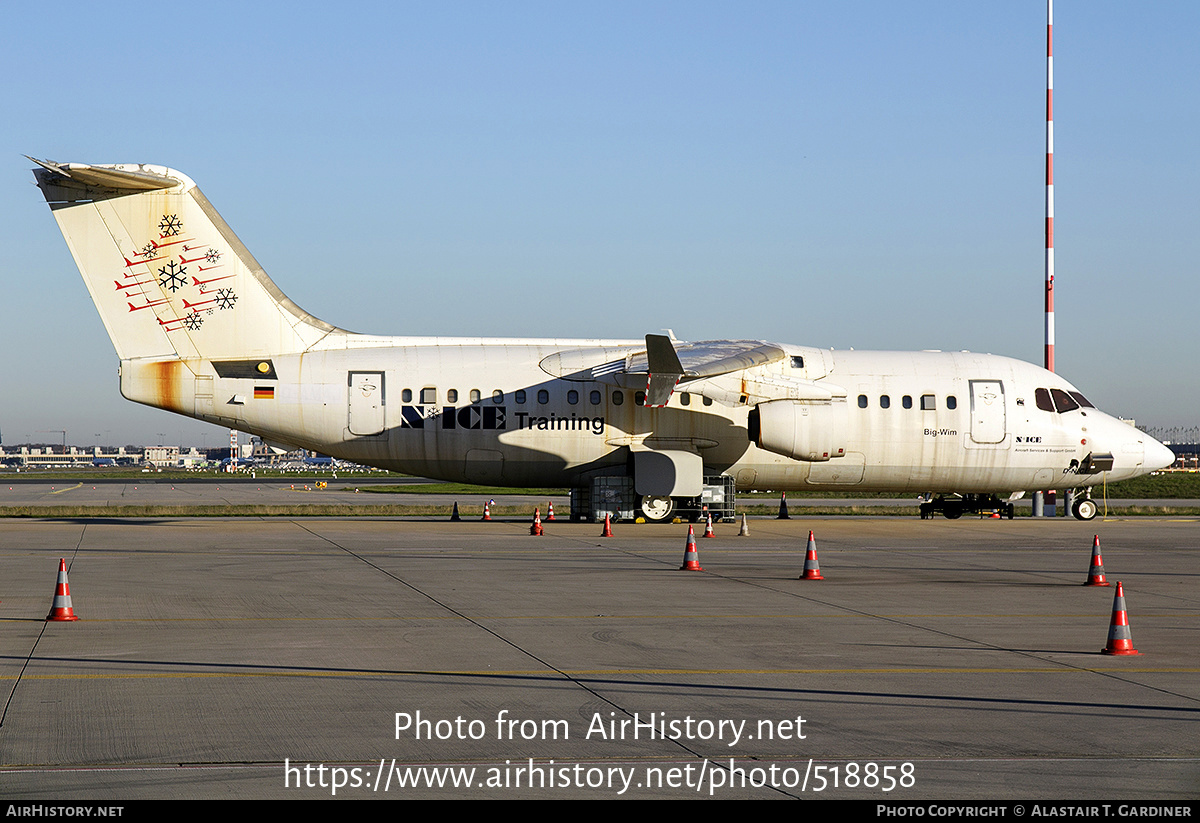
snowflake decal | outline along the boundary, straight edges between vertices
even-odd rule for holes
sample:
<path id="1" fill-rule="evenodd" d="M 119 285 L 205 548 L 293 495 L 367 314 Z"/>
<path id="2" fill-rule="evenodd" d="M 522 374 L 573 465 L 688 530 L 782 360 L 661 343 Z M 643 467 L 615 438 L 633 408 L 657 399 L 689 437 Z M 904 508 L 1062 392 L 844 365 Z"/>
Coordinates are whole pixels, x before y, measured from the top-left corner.
<path id="1" fill-rule="evenodd" d="M 159 225 L 160 232 L 162 237 L 176 236 L 181 232 L 182 226 L 181 220 L 175 214 L 164 215 Z"/>
<path id="2" fill-rule="evenodd" d="M 221 252 L 211 248 L 205 255 L 206 262 L 215 263 L 219 261 L 221 257 Z"/>
<path id="3" fill-rule="evenodd" d="M 232 309 L 237 298 L 232 289 L 218 289 L 215 299 L 219 308 L 223 310 L 228 309 Z"/>
<path id="4" fill-rule="evenodd" d="M 152 241 L 142 248 L 139 253 L 143 258 L 147 260 L 155 256 L 157 252 L 157 247 Z"/>
<path id="5" fill-rule="evenodd" d="M 176 264 L 173 260 L 166 266 L 160 267 L 159 272 L 160 273 L 159 282 L 162 287 L 168 289 L 173 293 L 186 285 L 186 267 Z"/>
<path id="6" fill-rule="evenodd" d="M 203 323 L 203 319 L 196 311 L 187 315 L 183 320 L 183 324 L 186 329 L 190 331 L 195 331 L 199 329 Z"/>

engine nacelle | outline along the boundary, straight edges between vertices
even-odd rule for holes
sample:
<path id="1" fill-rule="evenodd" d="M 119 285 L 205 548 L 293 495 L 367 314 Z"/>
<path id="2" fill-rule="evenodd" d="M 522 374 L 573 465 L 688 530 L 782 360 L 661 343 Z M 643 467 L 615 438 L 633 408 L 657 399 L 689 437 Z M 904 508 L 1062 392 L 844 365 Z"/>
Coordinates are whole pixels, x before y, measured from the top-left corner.
<path id="1" fill-rule="evenodd" d="M 762 449 L 794 459 L 811 462 L 821 462 L 844 456 L 847 421 L 845 402 L 810 402 L 791 400 L 776 400 L 757 404 L 749 413 L 749 435 L 751 442 Z"/>

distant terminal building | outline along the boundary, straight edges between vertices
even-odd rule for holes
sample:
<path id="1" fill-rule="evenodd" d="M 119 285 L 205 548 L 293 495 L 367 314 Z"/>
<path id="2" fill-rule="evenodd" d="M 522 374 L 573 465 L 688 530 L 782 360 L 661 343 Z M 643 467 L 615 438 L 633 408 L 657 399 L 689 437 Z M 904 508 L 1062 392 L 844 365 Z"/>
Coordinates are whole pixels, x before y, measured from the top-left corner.
<path id="1" fill-rule="evenodd" d="M 1164 444 L 1176 455 L 1176 462 L 1167 470 L 1200 471 L 1200 426 L 1177 426 L 1175 427 L 1146 427 L 1144 431 Z"/>
<path id="2" fill-rule="evenodd" d="M 87 448 L 69 447 L 64 454 L 61 447 L 22 447 L 6 450 L 0 446 L 0 465 L 19 468 L 47 468 L 114 467 L 143 465 L 155 468 L 190 468 L 204 464 L 206 460 L 205 455 L 193 448 L 184 453 L 178 446 L 161 446 L 147 447 L 142 453 L 130 452 L 124 447 L 106 451 L 100 447 Z"/>
<path id="3" fill-rule="evenodd" d="M 1175 454 L 1178 460 L 1169 468 L 1173 470 L 1200 471 L 1200 443 L 1185 444 L 1181 443 L 1168 443 L 1166 444 Z"/>
<path id="4" fill-rule="evenodd" d="M 123 447 L 113 451 L 105 452 L 98 447 L 88 450 L 70 446 L 65 454 L 60 448 L 57 452 L 53 447 L 21 447 L 15 450 L 6 450 L 0 446 L 0 464 L 19 467 L 80 467 L 98 465 L 134 465 L 140 462 L 142 456 L 134 454 L 127 454 Z"/>

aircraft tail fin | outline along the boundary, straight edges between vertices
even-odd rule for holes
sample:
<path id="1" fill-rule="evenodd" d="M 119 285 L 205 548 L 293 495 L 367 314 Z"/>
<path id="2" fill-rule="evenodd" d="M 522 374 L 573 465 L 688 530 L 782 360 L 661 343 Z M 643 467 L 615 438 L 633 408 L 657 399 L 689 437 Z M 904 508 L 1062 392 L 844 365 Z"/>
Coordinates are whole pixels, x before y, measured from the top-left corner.
<path id="1" fill-rule="evenodd" d="M 280 291 L 190 178 L 162 166 L 61 164 L 29 158 L 39 165 L 34 175 L 54 214 L 120 358 L 160 360 L 253 358 L 305 351 L 339 329 L 303 311 Z"/>

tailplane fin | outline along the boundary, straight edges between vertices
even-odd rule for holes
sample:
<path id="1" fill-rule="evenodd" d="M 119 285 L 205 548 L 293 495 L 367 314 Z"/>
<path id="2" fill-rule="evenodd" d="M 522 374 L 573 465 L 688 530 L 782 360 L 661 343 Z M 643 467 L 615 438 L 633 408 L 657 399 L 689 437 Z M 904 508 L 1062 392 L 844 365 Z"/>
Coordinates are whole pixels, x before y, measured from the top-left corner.
<path id="1" fill-rule="evenodd" d="M 250 358 L 306 351 L 331 333 L 343 331 L 301 310 L 279 290 L 189 177 L 162 166 L 61 164 L 29 158 L 40 166 L 33 173 L 56 218 L 120 359 L 195 359 Z"/>

